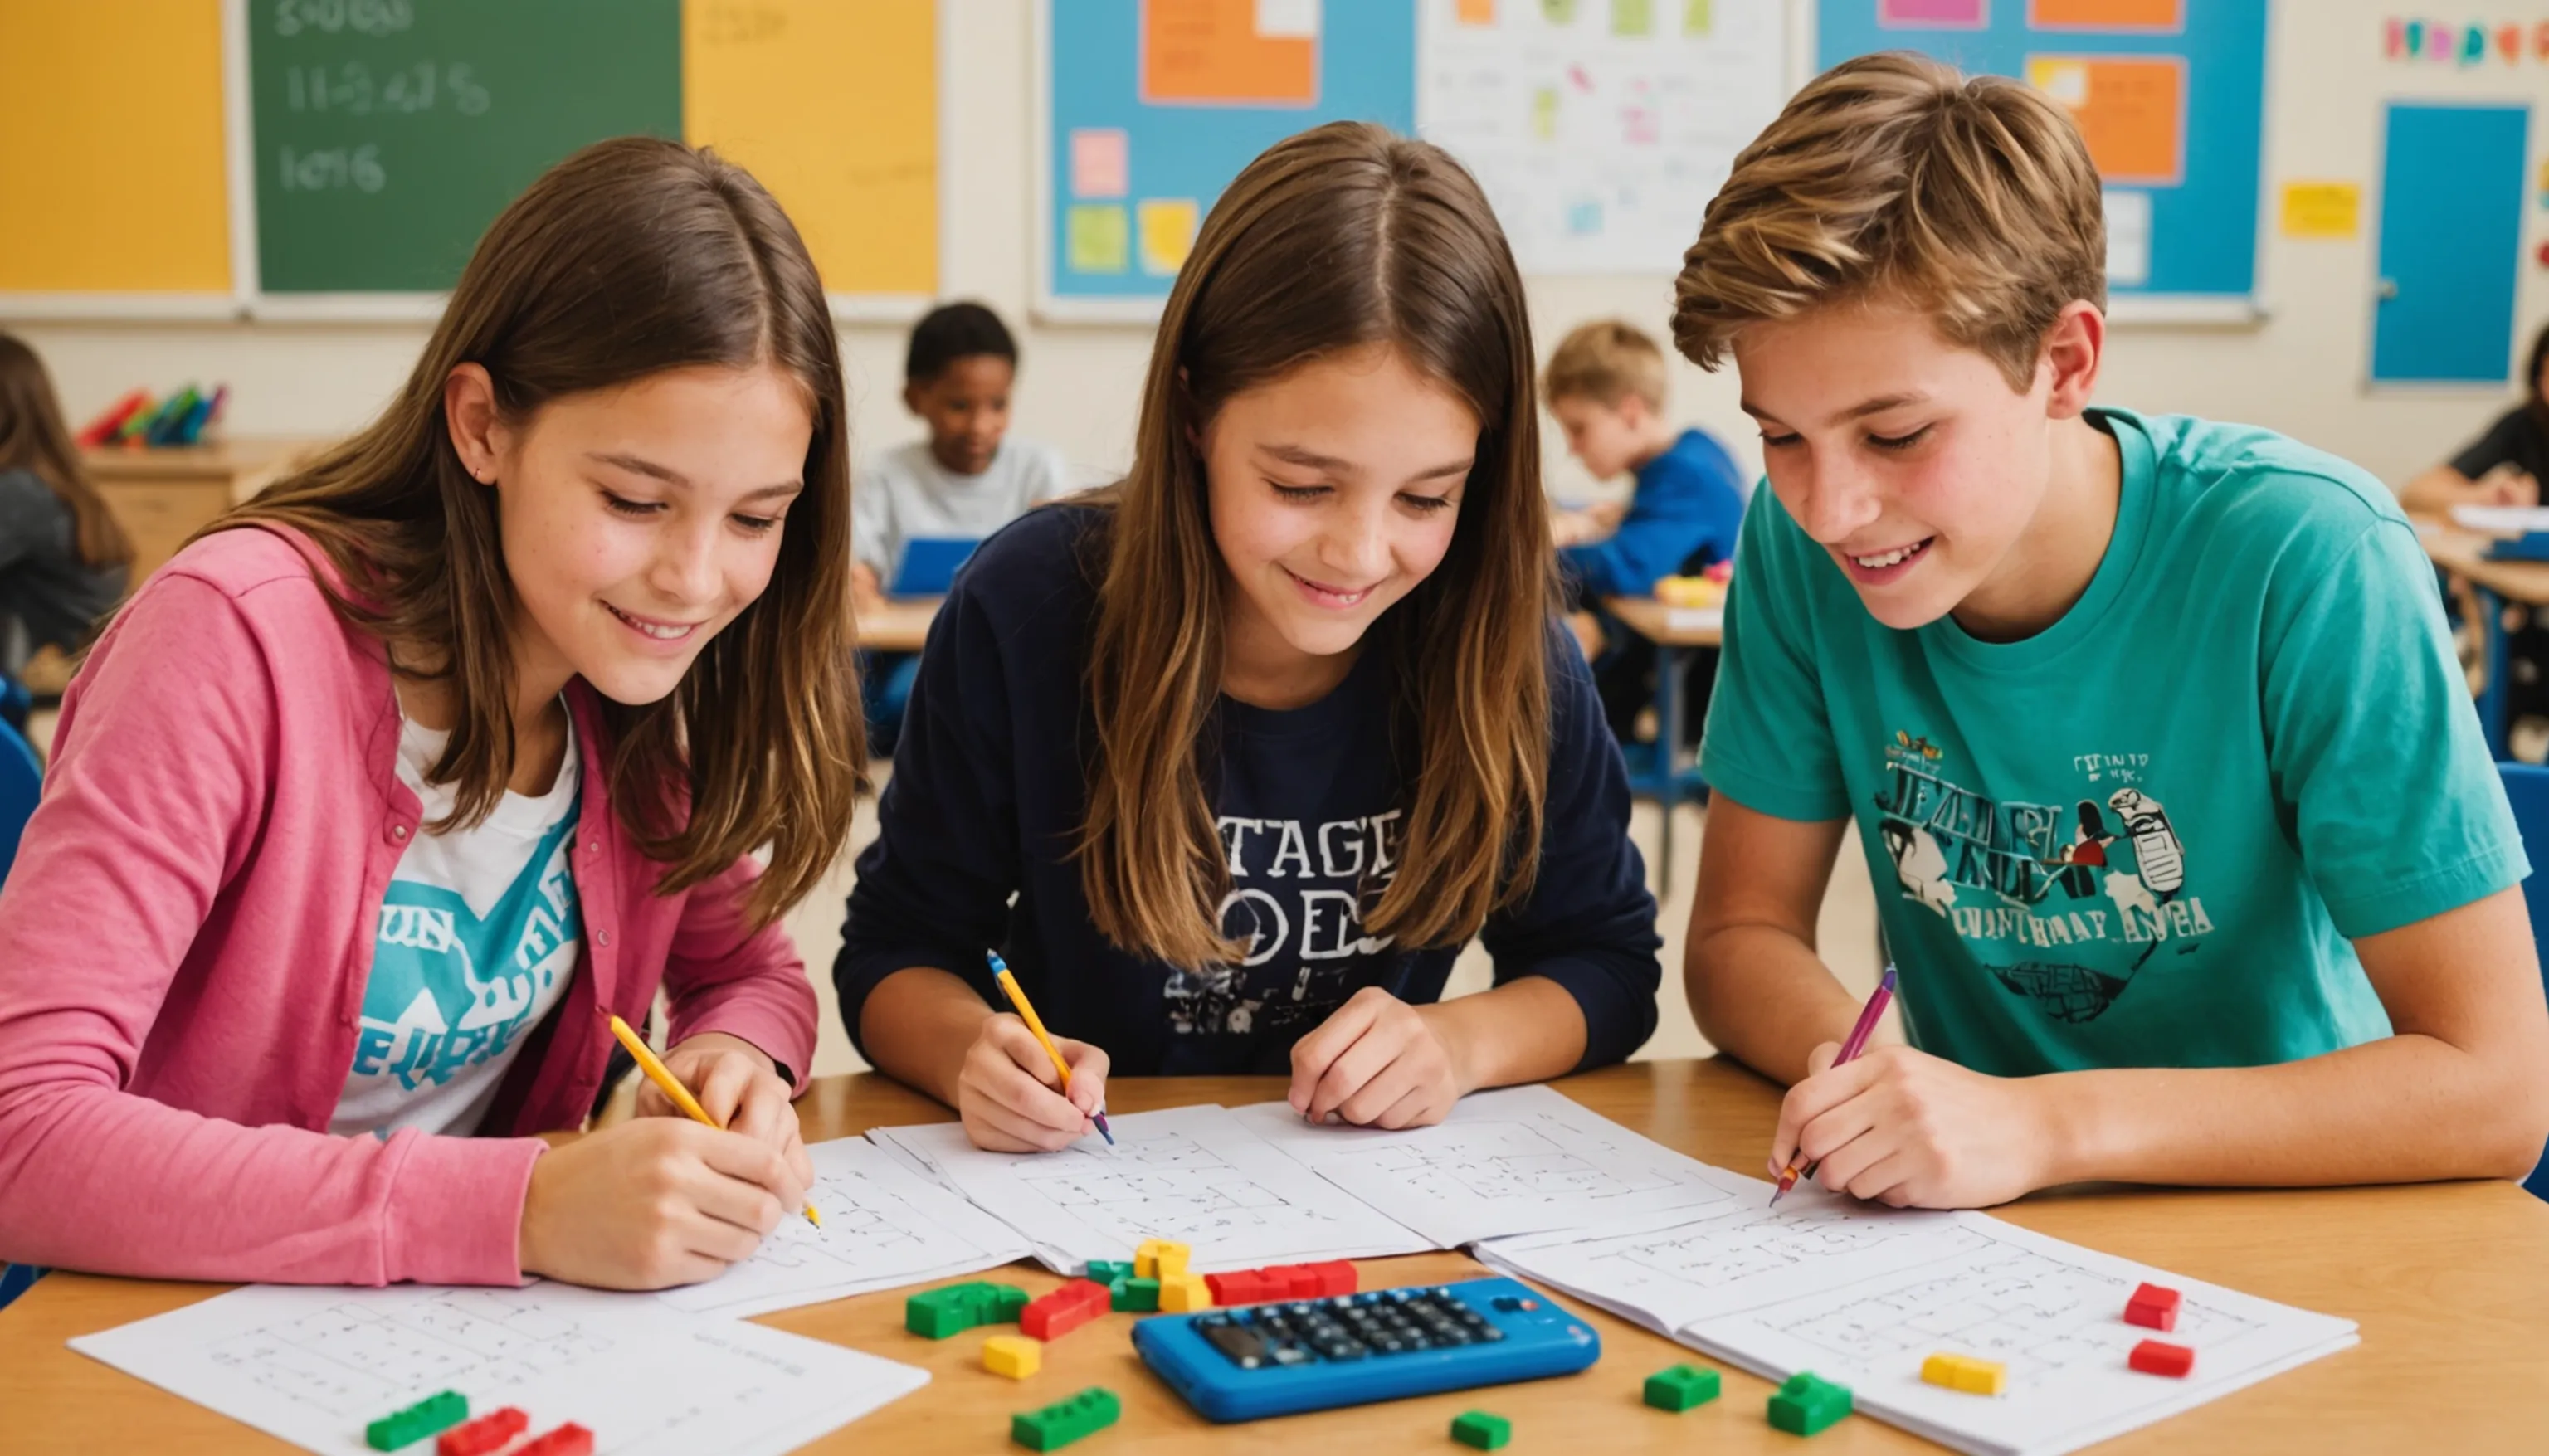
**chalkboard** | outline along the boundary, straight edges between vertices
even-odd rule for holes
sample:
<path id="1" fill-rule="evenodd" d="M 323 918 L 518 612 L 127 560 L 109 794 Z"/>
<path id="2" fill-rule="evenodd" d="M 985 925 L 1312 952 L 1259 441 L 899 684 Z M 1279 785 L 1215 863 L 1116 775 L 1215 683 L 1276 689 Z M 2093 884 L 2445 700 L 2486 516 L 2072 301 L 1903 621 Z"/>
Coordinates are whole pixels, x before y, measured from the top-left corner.
<path id="1" fill-rule="evenodd" d="M 255 0 L 249 11 L 249 77 L 254 143 L 256 291 L 269 295 L 444 291 L 451 287 L 488 222 L 545 168 L 587 142 L 616 135 L 682 136 L 681 0 Z"/>
<path id="2" fill-rule="evenodd" d="M 2261 196 L 2268 0 L 1820 0 L 1816 55 L 1821 68 L 1869 51 L 1915 48 L 1965 69 L 2027 79 L 2064 106 L 2082 128 L 2106 184 L 2111 311 L 2124 318 L 2221 319 L 2254 317 Z"/>

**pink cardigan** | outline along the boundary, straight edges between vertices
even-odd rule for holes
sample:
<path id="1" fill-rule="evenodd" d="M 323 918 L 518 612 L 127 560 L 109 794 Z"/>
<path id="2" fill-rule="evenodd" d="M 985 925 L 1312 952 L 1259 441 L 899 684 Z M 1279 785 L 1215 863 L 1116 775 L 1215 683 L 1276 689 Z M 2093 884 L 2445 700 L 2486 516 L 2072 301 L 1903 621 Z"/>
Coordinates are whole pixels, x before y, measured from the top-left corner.
<path id="1" fill-rule="evenodd" d="M 294 537 L 242 528 L 198 541 L 154 575 L 104 634 L 64 700 L 45 791 L 0 898 L 0 1259 L 134 1276 L 342 1284 L 519 1282 L 517 1235 L 531 1167 L 545 1145 L 525 1134 L 580 1126 L 605 1074 L 613 1012 L 640 1025 L 661 983 L 669 991 L 673 1041 L 714 1029 L 746 1039 L 802 1079 L 815 1040 L 815 1001 L 799 958 L 778 926 L 750 933 L 740 899 L 757 870 L 748 860 L 692 891 L 656 894 L 663 866 L 644 856 L 610 810 L 595 696 L 579 680 L 569 692 L 585 772 L 574 867 L 585 931 L 579 974 L 510 1072 L 480 1137 L 331 1137 L 326 1130 L 352 1057 L 384 888 L 422 814 L 394 772 L 401 720 L 383 650 L 333 617 Z"/>

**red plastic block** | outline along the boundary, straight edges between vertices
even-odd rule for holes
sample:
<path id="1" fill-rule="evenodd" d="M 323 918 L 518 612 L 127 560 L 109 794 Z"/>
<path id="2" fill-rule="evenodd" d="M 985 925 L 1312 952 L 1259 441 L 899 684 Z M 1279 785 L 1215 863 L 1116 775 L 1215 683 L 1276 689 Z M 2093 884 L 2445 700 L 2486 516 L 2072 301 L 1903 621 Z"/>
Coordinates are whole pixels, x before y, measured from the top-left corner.
<path id="1" fill-rule="evenodd" d="M 2182 1378 L 2190 1373 L 2195 1357 L 2195 1351 L 2189 1347 L 2146 1338 L 2135 1346 L 2128 1358 L 2128 1367 L 2139 1372 L 2164 1376 Z"/>
<path id="2" fill-rule="evenodd" d="M 443 1432 L 437 1439 L 436 1456 L 483 1456 L 502 1447 L 528 1427 L 527 1413 L 518 1408 L 507 1407 L 489 1413 L 465 1424 Z"/>
<path id="3" fill-rule="evenodd" d="M 1300 1300 L 1318 1297 L 1324 1284 L 1323 1277 L 1307 1265 L 1288 1264 L 1264 1267 L 1257 1272 L 1264 1281 L 1265 1299 Z"/>
<path id="4" fill-rule="evenodd" d="M 1206 1276 L 1207 1285 L 1212 1294 L 1216 1307 L 1250 1304 L 1283 1297 L 1283 1286 L 1271 1287 L 1262 1270 L 1247 1270 Z"/>
<path id="5" fill-rule="evenodd" d="M 1109 1309 L 1111 1301 L 1108 1288 L 1086 1280 L 1074 1279 L 1028 1304 L 1018 1317 L 1022 1334 L 1041 1340 L 1055 1339 L 1089 1321 Z"/>
<path id="6" fill-rule="evenodd" d="M 594 1449 L 594 1433 L 582 1426 L 569 1421 L 520 1446 L 512 1456 L 591 1456 Z"/>
<path id="7" fill-rule="evenodd" d="M 2124 1317 L 2126 1322 L 2165 1331 L 2173 1330 L 2179 1313 L 2182 1297 L 2179 1291 L 2142 1282 L 2127 1303 Z"/>
<path id="8" fill-rule="evenodd" d="M 1359 1287 L 1359 1274 L 1352 1261 L 1340 1259 L 1302 1266 L 1320 1275 L 1321 1285 L 1317 1293 L 1321 1298 L 1355 1294 Z"/>

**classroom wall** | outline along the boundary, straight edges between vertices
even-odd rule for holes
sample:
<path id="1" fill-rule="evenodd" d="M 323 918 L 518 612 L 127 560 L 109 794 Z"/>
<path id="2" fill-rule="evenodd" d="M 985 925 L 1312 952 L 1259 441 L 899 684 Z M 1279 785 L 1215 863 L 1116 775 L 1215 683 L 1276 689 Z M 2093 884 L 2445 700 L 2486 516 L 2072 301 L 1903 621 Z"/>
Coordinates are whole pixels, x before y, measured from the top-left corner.
<path id="1" fill-rule="evenodd" d="M 2521 100 L 2534 106 L 2533 169 L 2549 151 L 2549 65 L 2458 67 L 2384 61 L 2383 19 L 2431 7 L 2361 0 L 2281 0 L 2274 7 L 2267 132 L 2268 230 L 2262 273 L 2271 318 L 2253 328 L 2120 327 L 2100 395 L 2109 402 L 2263 423 L 2357 460 L 2396 485 L 2469 438 L 2513 397 L 2503 390 L 2370 390 L 2366 385 L 2382 99 L 2389 97 Z M 1015 428 L 1055 443 L 1092 473 L 1125 463 L 1151 339 L 1145 327 L 1036 325 L 1026 319 L 1031 278 L 1031 0 L 942 0 L 954 8 L 958 41 L 951 67 L 948 294 L 984 299 L 1019 325 L 1026 358 Z M 355 427 L 389 398 L 426 333 L 417 325 L 10 323 L 47 355 L 73 415 L 91 413 L 137 383 L 166 389 L 190 379 L 227 380 L 236 387 L 229 428 L 239 434 L 326 434 Z M 1533 319 L 1543 353 L 1575 320 L 1617 314 L 1663 332 L 1672 279 L 1662 270 L 1650 277 L 1534 279 Z M 860 444 L 894 443 L 915 432 L 899 406 L 900 329 L 863 324 L 843 327 Z M 2353 240 L 2294 241 L 2273 231 L 2278 182 L 2287 178 L 2359 181 L 2365 188 L 2365 229 Z M 1747 462 L 1759 456 L 1731 380 L 1680 368 L 1673 411 L 1720 432 Z M 2536 198 L 2526 204 L 2520 321 L 2523 339 L 2549 315 L 2549 273 L 2528 258 L 2549 232 Z M 2549 0 L 2491 0 L 2472 15 L 2450 6 L 2441 19 L 2549 20 Z M 1554 490 L 1573 496 L 1586 488 L 1551 442 Z"/>

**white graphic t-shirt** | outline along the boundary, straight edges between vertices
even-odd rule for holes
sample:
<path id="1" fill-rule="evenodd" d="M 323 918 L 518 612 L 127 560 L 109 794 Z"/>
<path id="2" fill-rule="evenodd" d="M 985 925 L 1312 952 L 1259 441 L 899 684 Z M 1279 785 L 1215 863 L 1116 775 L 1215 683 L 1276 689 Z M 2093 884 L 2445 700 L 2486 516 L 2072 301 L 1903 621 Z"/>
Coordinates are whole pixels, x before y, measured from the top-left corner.
<path id="1" fill-rule="evenodd" d="M 549 792 L 533 797 L 509 792 L 476 828 L 439 835 L 421 830 L 410 842 L 384 895 L 355 1051 L 330 1130 L 337 1135 L 386 1134 L 402 1128 L 461 1136 L 475 1133 L 523 1041 L 564 995 L 582 943 L 579 900 L 569 862 L 579 807 L 579 758 L 571 731 L 558 774 Z M 447 735 L 408 721 L 403 725 L 397 773 L 422 803 L 425 825 L 450 811 L 452 788 L 425 783 L 424 771 L 441 756 Z"/>

